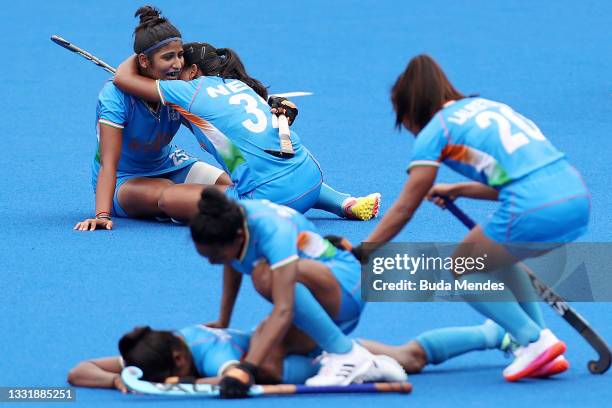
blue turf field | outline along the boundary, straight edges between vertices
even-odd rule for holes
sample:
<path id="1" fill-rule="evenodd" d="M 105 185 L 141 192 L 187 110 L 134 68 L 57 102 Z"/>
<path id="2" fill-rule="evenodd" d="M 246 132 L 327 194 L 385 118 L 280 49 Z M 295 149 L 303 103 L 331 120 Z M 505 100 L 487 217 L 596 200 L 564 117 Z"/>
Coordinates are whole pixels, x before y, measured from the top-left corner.
<path id="1" fill-rule="evenodd" d="M 411 56 L 424 51 L 436 57 L 459 89 L 506 102 L 534 120 L 585 176 L 593 195 L 592 225 L 583 241 L 612 242 L 609 187 L 612 117 L 612 55 L 610 51 L 610 19 L 612 3 L 608 1 L 396 1 L 268 2 L 201 1 L 156 3 L 182 32 L 185 40 L 199 40 L 236 49 L 253 75 L 278 92 L 304 90 L 316 95 L 297 100 L 301 113 L 294 128 L 323 165 L 329 184 L 357 195 L 380 190 L 385 212 L 402 187 L 412 141 L 408 133 L 395 133 L 388 90 Z M 0 277 L 0 386 L 63 386 L 68 369 L 81 359 L 115 354 L 118 336 L 138 324 L 175 328 L 216 319 L 221 273 L 195 254 L 185 227 L 142 221 L 118 219 L 113 232 L 77 233 L 70 228 L 93 211 L 90 166 L 94 148 L 95 99 L 107 73 L 48 41 L 51 34 L 59 34 L 115 65 L 131 52 L 131 34 L 136 22 L 131 16 L 142 2 L 108 0 L 101 2 L 3 2 L 2 47 L 8 63 L 0 80 L 5 110 L 0 126 L 5 154 L 0 161 Z M 499 352 L 473 353 L 411 377 L 415 388 L 412 396 L 319 396 L 280 398 L 227 403 L 233 406 L 325 406 L 352 405 L 419 406 L 594 406 L 609 405 L 612 397 L 612 373 L 598 378 L 587 373 L 586 361 L 593 355 L 583 341 L 560 319 L 545 310 L 552 329 L 568 342 L 572 370 L 556 379 L 506 384 L 500 373 L 506 362 Z M 464 304 L 371 304 L 355 334 L 389 342 L 402 343 L 426 329 L 448 325 L 480 323 L 481 317 Z M 398 239 L 405 241 L 459 240 L 465 230 L 458 222 L 428 203 Z M 248 329 L 269 310 L 247 283 L 239 299 L 233 325 Z M 343 234 L 356 241 L 364 237 L 376 224 L 343 221 L 314 210 L 309 213 L 323 232 Z M 113 391 L 78 389 L 78 406 L 122 404 L 152 406 L 151 398 L 121 395 Z M 612 340 L 611 303 L 575 305 L 605 337 Z M 464 202 L 463 207 L 477 219 L 484 219 L 493 206 Z M 192 153 L 201 153 L 184 130 L 176 141 Z M 202 402 L 169 400 L 159 404 L 165 407 L 201 406 Z M 445 169 L 439 180 L 458 180 Z M 207 407 L 222 403 L 207 400 Z"/>

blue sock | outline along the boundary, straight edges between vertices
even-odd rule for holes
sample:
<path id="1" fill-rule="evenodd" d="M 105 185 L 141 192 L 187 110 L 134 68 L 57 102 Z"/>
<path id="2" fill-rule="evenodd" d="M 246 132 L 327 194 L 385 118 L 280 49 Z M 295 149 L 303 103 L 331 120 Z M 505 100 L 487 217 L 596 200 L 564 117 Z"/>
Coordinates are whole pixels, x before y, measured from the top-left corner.
<path id="1" fill-rule="evenodd" d="M 541 329 L 545 329 L 546 325 L 543 316 L 540 304 L 539 302 L 518 302 L 521 307 L 527 314 Z"/>
<path id="2" fill-rule="evenodd" d="M 341 330 L 334 322 L 310 291 L 302 283 L 296 283 L 295 288 L 294 315 L 294 323 L 317 343 L 321 349 L 330 353 L 344 354 L 349 352 L 352 348 L 352 342 Z"/>
<path id="3" fill-rule="evenodd" d="M 316 375 L 320 367 L 313 358 L 301 355 L 287 355 L 283 362 L 283 370 L 282 383 L 287 384 L 304 384 L 307 379 Z"/>
<path id="4" fill-rule="evenodd" d="M 418 336 L 416 340 L 423 348 L 427 355 L 427 363 L 438 364 L 456 356 L 472 351 L 498 348 L 504 336 L 505 332 L 499 325 L 490 320 L 479 326 L 457 327 L 452 327 L 433 330 L 425 332 Z"/>
<path id="5" fill-rule="evenodd" d="M 530 279 L 527 274 L 519 266 L 515 265 L 511 267 L 501 269 L 491 272 L 491 276 L 493 276 L 500 281 L 504 281 L 518 300 L 521 307 L 534 322 L 543 330 L 546 326 L 541 309 L 538 296 L 534 289 Z"/>
<path id="6" fill-rule="evenodd" d="M 319 197 L 313 208 L 320 209 L 337 215 L 341 217 L 345 217 L 345 214 L 342 205 L 345 200 L 351 196 L 349 194 L 341 193 L 335 190 L 325 183 L 324 182 L 321 186 Z"/>
<path id="7" fill-rule="evenodd" d="M 474 298 L 468 294 L 465 298 L 470 306 L 485 316 L 497 323 L 511 335 L 517 342 L 523 346 L 538 339 L 541 329 L 538 323 L 531 318 L 516 300 L 512 301 L 494 302 L 479 301 L 477 294 Z M 507 281 L 502 279 L 496 279 L 496 276 L 503 276 L 496 271 L 492 273 L 471 273 L 460 279 L 468 279 L 472 282 L 476 282 L 489 280 L 493 282 Z"/>

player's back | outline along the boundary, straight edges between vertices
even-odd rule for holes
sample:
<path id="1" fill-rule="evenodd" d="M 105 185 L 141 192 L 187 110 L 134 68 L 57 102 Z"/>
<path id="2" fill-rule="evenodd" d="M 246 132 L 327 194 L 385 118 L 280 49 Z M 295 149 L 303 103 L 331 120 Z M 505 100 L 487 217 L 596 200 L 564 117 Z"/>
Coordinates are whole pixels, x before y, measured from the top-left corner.
<path id="1" fill-rule="evenodd" d="M 236 181 L 241 174 L 246 174 L 252 179 L 255 186 L 271 180 L 289 172 L 308 158 L 308 153 L 302 146 L 298 135 L 291 131 L 291 140 L 296 155 L 291 158 L 281 158 L 269 152 L 280 152 L 277 117 L 271 113 L 268 105 L 255 91 L 239 80 L 216 77 L 204 76 L 191 81 L 160 81 L 159 86 L 165 101 L 173 105 L 180 105 L 179 111 L 192 125 L 192 129 L 202 147 L 211 153 L 226 169 Z"/>
<path id="2" fill-rule="evenodd" d="M 433 118 L 417 139 L 431 137 L 427 128 L 440 128 L 438 132 L 444 134 L 446 144 L 442 153 L 443 161 L 457 171 L 473 179 L 495 186 L 500 186 L 522 177 L 531 172 L 563 157 L 563 153 L 559 152 L 544 136 L 538 127 L 531 121 L 521 115 L 505 104 L 482 98 L 465 98 L 446 107 Z"/>
<path id="3" fill-rule="evenodd" d="M 248 350 L 250 335 L 241 331 L 232 329 L 218 329 L 212 328 L 202 325 L 194 325 L 182 329 L 178 331 L 191 351 L 194 363 L 201 375 L 207 377 L 211 377 L 219 375 L 219 370 L 223 368 L 228 362 L 234 361 L 238 361 L 245 355 Z"/>

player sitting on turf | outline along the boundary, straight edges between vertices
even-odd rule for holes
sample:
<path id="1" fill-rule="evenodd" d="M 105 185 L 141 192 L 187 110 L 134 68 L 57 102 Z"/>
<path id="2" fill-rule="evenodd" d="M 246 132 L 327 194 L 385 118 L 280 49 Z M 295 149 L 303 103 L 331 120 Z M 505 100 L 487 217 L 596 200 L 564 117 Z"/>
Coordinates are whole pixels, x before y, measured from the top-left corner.
<path id="1" fill-rule="evenodd" d="M 95 215 L 76 224 L 74 229 L 84 231 L 113 228 L 112 217 L 148 217 L 162 219 L 188 220 L 196 205 L 198 194 L 191 194 L 193 185 L 212 185 L 229 186 L 237 181 L 220 169 L 198 160 L 171 143 L 181 124 L 181 117 L 175 109 L 159 103 L 159 99 L 148 102 L 119 88 L 109 81 L 99 93 L 96 113 L 97 145 L 92 167 L 92 182 L 96 197 Z M 153 80 L 175 83 L 184 64 L 181 33 L 156 8 L 145 6 L 138 9 L 139 24 L 134 31 L 134 50 L 137 55 L 138 74 Z M 377 215 L 380 197 L 376 195 L 356 198 L 336 191 L 326 184 L 301 185 L 294 180 L 285 185 L 286 190 L 295 192 L 303 186 L 303 193 L 310 192 L 310 187 L 318 193 L 311 206 L 351 219 L 367 220 Z M 232 54 L 213 56 L 223 63 L 216 66 L 225 75 L 242 81 L 258 89 L 263 96 L 267 96 L 267 91 L 259 81 L 249 77 L 241 64 L 226 64 Z M 273 98 L 268 101 L 275 112 L 285 113 L 291 124 L 297 113 L 295 106 L 284 98 Z M 260 103 L 256 112 L 252 109 L 239 121 L 256 119 L 260 126 L 262 117 L 270 124 L 275 119 L 265 103 Z M 229 166 L 235 171 L 242 159 L 238 158 Z M 261 175 L 261 169 L 256 166 L 249 171 Z M 278 159 L 288 167 L 292 160 Z M 242 173 L 249 173 L 244 166 L 240 166 Z M 241 190 L 241 194 L 246 195 L 253 192 Z M 292 140 L 298 141 L 294 133 Z M 176 188 L 166 191 L 171 186 Z"/>
<path id="2" fill-rule="evenodd" d="M 267 89 L 257 80 L 248 76 L 239 56 L 232 50 L 225 48 L 216 48 L 206 43 L 190 43 L 184 45 L 185 67 L 176 81 L 156 80 L 142 75 L 138 69 L 139 58 L 132 56 L 120 65 L 113 83 L 124 91 L 150 102 L 168 106 L 180 113 L 201 146 L 212 155 L 223 169 L 230 175 L 233 186 L 215 186 L 233 199 L 265 199 L 304 212 L 311 208 L 318 208 L 349 219 L 368 220 L 377 215 L 380 203 L 380 194 L 374 193 L 364 197 L 356 198 L 336 191 L 324 183 L 321 169 L 311 153 L 303 146 L 299 137 L 295 132 L 291 132 L 292 154 L 281 153 L 276 117 L 270 111 L 266 103 Z M 197 211 L 197 204 L 203 185 L 182 185 L 165 189 L 160 199 L 167 205 L 166 214 L 174 219 L 189 220 Z M 294 104 L 281 101 L 280 106 L 286 111 L 298 112 Z"/>

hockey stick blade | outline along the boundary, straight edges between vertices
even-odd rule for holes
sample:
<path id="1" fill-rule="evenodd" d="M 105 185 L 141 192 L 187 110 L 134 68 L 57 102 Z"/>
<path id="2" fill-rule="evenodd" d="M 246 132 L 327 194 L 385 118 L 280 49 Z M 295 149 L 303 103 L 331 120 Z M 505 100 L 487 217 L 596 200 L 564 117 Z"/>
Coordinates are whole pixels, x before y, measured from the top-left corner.
<path id="1" fill-rule="evenodd" d="M 284 384 L 274 385 L 252 385 L 249 393 L 250 397 L 266 395 L 316 394 L 335 393 L 402 393 L 406 394 L 412 392 L 412 385 L 407 382 L 394 382 L 390 383 L 351 384 L 346 386 L 335 386 L 315 387 L 303 385 Z M 177 397 L 191 397 L 214 398 L 220 397 L 220 389 L 217 385 L 190 383 L 157 383 L 141 380 L 143 374 L 141 368 L 131 366 L 123 369 L 121 376 L 123 382 L 131 391 L 142 394 Z"/>
<path id="2" fill-rule="evenodd" d="M 277 97 L 281 97 L 288 98 L 306 96 L 312 96 L 313 94 L 312 92 L 302 91 L 294 91 L 296 92 L 291 92 L 272 94 L 268 96 Z"/>

